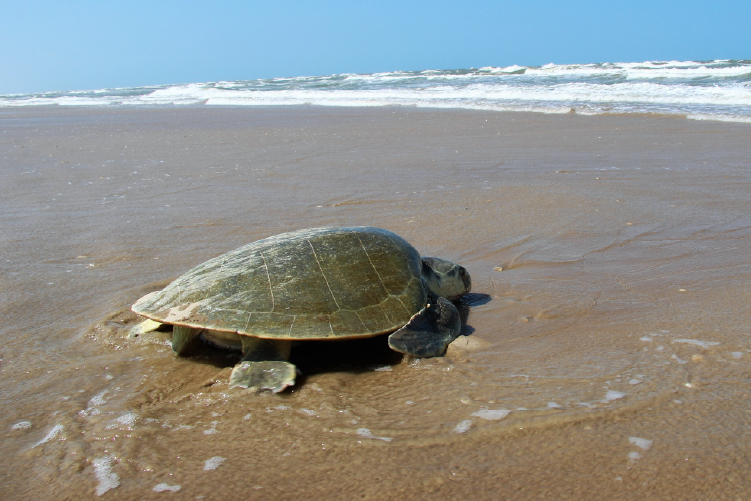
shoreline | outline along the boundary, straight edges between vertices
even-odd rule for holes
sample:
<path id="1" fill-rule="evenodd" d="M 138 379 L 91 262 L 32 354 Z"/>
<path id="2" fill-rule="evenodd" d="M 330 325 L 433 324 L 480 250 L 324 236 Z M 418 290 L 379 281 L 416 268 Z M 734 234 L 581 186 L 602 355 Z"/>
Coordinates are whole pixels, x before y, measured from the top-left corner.
<path id="1" fill-rule="evenodd" d="M 751 118 L 745 117 L 741 119 L 711 116 L 699 117 L 679 113 L 635 112 L 605 113 L 583 113 L 572 107 L 569 111 L 554 112 L 531 110 L 499 110 L 487 108 L 448 107 L 384 105 L 364 106 L 348 106 L 311 104 L 277 105 L 232 105 L 216 104 L 210 105 L 204 104 L 183 104 L 175 105 L 155 104 L 119 105 L 61 105 L 57 104 L 43 105 L 36 105 L 0 106 L 0 114 L 6 111 L 15 112 L 23 110 L 99 110 L 103 111 L 146 110 L 212 109 L 223 110 L 285 110 L 358 110 L 362 111 L 379 109 L 388 110 L 418 110 L 430 113 L 451 112 L 511 114 L 554 116 L 576 115 L 581 117 L 626 118 L 646 118 L 687 120 L 701 122 L 718 122 L 732 124 L 751 124 Z"/>

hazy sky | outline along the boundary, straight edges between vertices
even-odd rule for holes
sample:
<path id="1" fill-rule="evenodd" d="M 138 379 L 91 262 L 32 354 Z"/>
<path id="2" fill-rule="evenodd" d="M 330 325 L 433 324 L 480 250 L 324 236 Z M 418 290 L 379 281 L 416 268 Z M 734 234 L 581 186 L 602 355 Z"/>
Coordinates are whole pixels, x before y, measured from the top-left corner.
<path id="1" fill-rule="evenodd" d="M 280 77 L 403 70 L 450 69 L 489 66 L 663 60 L 751 59 L 751 0 L 679 1 L 643 0 L 519 1 L 352 1 L 281 0 L 260 2 L 249 0 L 182 1 L 136 0 L 82 1 L 0 0 L 0 94 Z"/>

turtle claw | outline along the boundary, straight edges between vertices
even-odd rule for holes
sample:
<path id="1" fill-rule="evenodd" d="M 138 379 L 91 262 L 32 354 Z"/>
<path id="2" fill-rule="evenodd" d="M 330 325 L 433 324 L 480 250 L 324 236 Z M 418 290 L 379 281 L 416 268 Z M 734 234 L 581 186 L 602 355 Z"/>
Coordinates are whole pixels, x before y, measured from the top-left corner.
<path id="1" fill-rule="evenodd" d="M 229 379 L 230 387 L 241 387 L 250 389 L 256 391 L 269 390 L 274 393 L 278 393 L 282 391 L 287 387 L 293 385 L 295 381 L 296 371 L 296 367 L 291 363 L 280 361 L 267 361 L 255 362 L 243 361 L 234 367 Z"/>

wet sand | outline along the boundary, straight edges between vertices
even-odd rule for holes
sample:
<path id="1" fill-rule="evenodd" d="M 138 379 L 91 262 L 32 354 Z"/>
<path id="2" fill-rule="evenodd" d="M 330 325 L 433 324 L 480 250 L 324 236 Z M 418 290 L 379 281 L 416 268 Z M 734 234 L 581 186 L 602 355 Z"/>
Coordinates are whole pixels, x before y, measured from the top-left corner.
<path id="1" fill-rule="evenodd" d="M 1 388 L 0 496 L 4 499 L 159 499 L 450 498 L 507 499 L 733 499 L 750 497 L 751 353 L 751 126 L 640 116 L 593 117 L 395 108 L 199 108 L 44 108 L 0 110 Z M 304 374 L 291 392 L 257 395 L 226 385 L 237 355 L 216 350 L 182 360 L 170 353 L 167 332 L 128 340 L 124 330 L 136 320 L 129 305 L 203 261 L 257 239 L 300 227 L 374 225 L 400 234 L 423 253 L 462 263 L 472 275 L 473 293 L 463 301 L 464 333 L 440 359 L 405 359 L 388 350 L 385 339 L 302 345 L 292 355 Z"/>

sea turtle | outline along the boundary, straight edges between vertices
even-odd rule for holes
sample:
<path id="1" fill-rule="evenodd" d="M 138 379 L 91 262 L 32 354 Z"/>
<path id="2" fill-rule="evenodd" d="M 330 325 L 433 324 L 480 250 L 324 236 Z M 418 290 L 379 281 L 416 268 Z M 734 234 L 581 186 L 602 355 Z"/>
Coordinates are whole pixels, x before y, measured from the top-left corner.
<path id="1" fill-rule="evenodd" d="M 451 302 L 470 291 L 471 279 L 465 268 L 443 259 L 423 257 L 404 239 L 387 230 L 370 227 L 305 229 L 281 234 L 257 241 L 203 263 L 175 280 L 162 290 L 146 294 L 131 307 L 134 312 L 150 319 L 134 327 L 134 334 L 156 329 L 163 323 L 173 325 L 172 348 L 178 355 L 184 355 L 199 336 L 221 347 L 241 349 L 243 357 L 230 374 L 230 384 L 258 390 L 267 389 L 277 393 L 295 382 L 296 368 L 287 362 L 293 340 L 337 340 L 369 337 L 392 332 L 387 341 L 393 350 L 419 357 L 440 356 L 461 331 L 459 312 Z"/>

